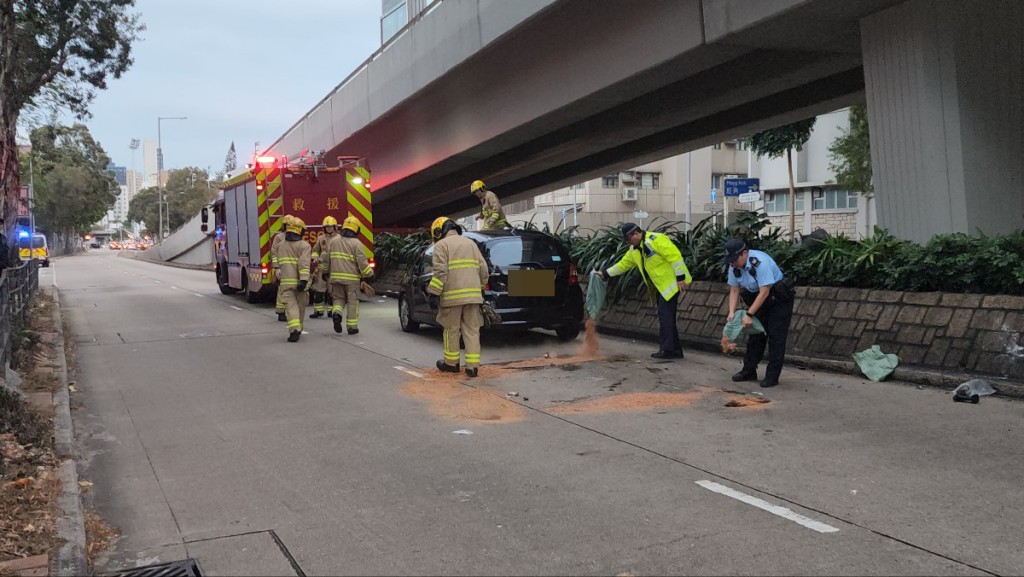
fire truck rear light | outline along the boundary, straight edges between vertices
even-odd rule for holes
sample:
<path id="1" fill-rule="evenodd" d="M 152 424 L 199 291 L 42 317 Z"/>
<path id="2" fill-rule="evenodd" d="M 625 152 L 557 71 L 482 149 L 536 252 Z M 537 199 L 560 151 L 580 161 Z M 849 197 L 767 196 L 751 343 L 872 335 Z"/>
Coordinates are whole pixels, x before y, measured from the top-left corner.
<path id="1" fill-rule="evenodd" d="M 267 265 L 263 265 L 261 268 L 261 274 L 265 276 L 266 275 L 267 275 L 269 271 L 269 267 Z"/>
<path id="2" fill-rule="evenodd" d="M 256 156 L 256 161 L 261 164 L 273 164 L 276 159 L 272 156 Z"/>
<path id="3" fill-rule="evenodd" d="M 375 260 L 371 258 L 368 262 L 371 269 L 375 269 L 376 265 L 376 264 Z"/>

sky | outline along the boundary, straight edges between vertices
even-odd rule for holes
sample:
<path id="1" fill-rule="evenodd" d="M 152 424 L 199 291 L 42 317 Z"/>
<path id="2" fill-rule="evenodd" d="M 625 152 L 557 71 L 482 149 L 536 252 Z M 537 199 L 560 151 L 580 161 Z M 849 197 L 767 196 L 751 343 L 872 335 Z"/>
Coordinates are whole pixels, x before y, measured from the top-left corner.
<path id="1" fill-rule="evenodd" d="M 107 90 L 98 93 L 86 124 L 116 165 L 132 167 L 131 138 L 157 140 L 157 117 L 187 117 L 187 120 L 162 120 L 161 135 L 165 170 L 187 166 L 210 167 L 212 175 L 223 169 L 229 147 L 234 141 L 240 167 L 251 157 L 257 141 L 267 148 L 380 47 L 381 0 L 303 0 L 299 2 L 260 0 L 137 0 L 135 10 L 147 28 L 133 48 L 134 65 L 119 79 L 110 79 Z M 135 154 L 134 169 L 143 172 L 142 147 Z"/>

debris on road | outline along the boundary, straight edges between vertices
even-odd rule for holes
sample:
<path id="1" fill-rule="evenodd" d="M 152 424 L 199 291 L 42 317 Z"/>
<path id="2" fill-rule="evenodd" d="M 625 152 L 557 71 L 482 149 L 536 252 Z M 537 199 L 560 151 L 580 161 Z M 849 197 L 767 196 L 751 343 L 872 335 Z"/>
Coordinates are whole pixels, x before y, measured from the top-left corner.
<path id="1" fill-rule="evenodd" d="M 973 379 L 960 384 L 954 391 L 953 398 L 954 402 L 969 402 L 977 405 L 980 401 L 980 397 L 994 394 L 996 391 L 988 382 L 982 379 Z"/>
<path id="2" fill-rule="evenodd" d="M 759 398 L 733 397 L 723 406 L 732 408 L 737 407 L 747 407 L 770 403 L 771 401 L 766 398 Z"/>
<path id="3" fill-rule="evenodd" d="M 651 393 L 627 393 L 572 402 L 550 409 L 551 414 L 600 413 L 633 410 L 641 410 L 657 408 L 677 408 L 686 407 L 710 393 L 711 389 L 701 389 L 693 391 L 678 393 L 659 392 Z"/>
<path id="4" fill-rule="evenodd" d="M 896 354 L 886 354 L 881 351 L 878 345 L 872 345 L 870 348 L 860 352 L 856 352 L 851 355 L 862 372 L 871 380 L 875 382 L 879 382 L 885 379 L 894 371 L 898 364 L 899 360 Z"/>

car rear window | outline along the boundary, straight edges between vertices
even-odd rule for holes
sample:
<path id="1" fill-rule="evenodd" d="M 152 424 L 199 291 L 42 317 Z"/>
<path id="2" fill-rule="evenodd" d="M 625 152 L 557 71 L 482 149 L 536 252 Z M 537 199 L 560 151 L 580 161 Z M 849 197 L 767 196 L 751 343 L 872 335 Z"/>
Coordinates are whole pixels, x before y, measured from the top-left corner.
<path id="1" fill-rule="evenodd" d="M 568 263 L 567 252 L 555 241 L 546 237 L 534 237 L 530 238 L 515 237 L 490 240 L 486 244 L 491 264 L 503 269 L 507 268 L 511 265 L 527 262 L 540 264 L 546 267 L 552 267 Z"/>

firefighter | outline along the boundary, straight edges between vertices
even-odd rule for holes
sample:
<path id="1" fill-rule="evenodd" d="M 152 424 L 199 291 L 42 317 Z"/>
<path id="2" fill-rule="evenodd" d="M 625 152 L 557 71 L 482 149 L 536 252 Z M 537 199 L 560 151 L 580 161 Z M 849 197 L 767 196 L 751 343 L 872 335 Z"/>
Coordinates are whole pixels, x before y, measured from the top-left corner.
<path id="1" fill-rule="evenodd" d="M 271 245 L 270 253 L 271 261 L 275 278 L 279 280 L 281 276 L 277 257 L 279 248 L 285 239 L 287 225 L 295 218 L 290 214 L 282 217 L 281 222 L 281 228 L 274 234 Z M 285 307 L 281 298 L 282 290 L 282 286 L 279 281 L 276 295 L 275 310 L 277 314 L 277 320 L 281 322 L 286 322 Z"/>
<path id="2" fill-rule="evenodd" d="M 328 287 L 327 277 L 324 273 L 326 269 L 326 263 L 320 264 L 320 260 L 327 260 L 329 256 L 327 248 L 329 242 L 337 233 L 337 220 L 331 216 L 326 216 L 322 222 L 324 234 L 320 236 L 312 250 L 312 260 L 311 271 L 312 281 L 311 286 L 313 307 L 314 311 L 308 318 L 317 318 L 325 316 L 325 304 Z"/>
<path id="3" fill-rule="evenodd" d="M 476 216 L 476 220 L 484 220 L 480 230 L 497 230 L 504 229 L 508 226 L 504 212 L 496 194 L 485 186 L 484 182 L 480 180 L 475 180 L 471 185 L 471 193 L 475 195 L 480 201 L 482 206 L 481 213 Z"/>
<path id="4" fill-rule="evenodd" d="M 692 282 L 692 278 L 678 248 L 665 234 L 646 232 L 634 223 L 624 223 L 621 228 L 624 240 L 631 246 L 619 262 L 605 271 L 597 271 L 602 278 L 618 276 L 626 273 L 634 268 L 639 268 L 650 298 L 656 301 L 660 327 L 660 348 L 650 356 L 657 359 L 680 359 L 684 357 L 679 338 L 676 313 L 680 292 L 686 290 Z"/>
<path id="5" fill-rule="evenodd" d="M 342 309 L 345 309 L 345 321 L 348 335 L 358 334 L 359 292 L 362 279 L 372 277 L 373 271 L 364 252 L 363 244 L 357 239 L 360 222 L 355 216 L 349 216 L 343 222 L 340 234 L 333 237 L 328 244 L 327 249 L 329 256 L 325 273 L 327 277 L 332 300 L 331 313 L 335 332 L 342 333 Z"/>
<path id="6" fill-rule="evenodd" d="M 310 273 L 311 251 L 310 244 L 302 237 L 306 225 L 299 217 L 294 217 L 286 227 L 285 239 L 278 250 L 277 260 L 281 275 L 279 279 L 281 300 L 284 305 L 289 333 L 288 342 L 296 342 L 300 339 L 302 331 L 302 320 L 304 316 L 305 294 Z"/>
<path id="7" fill-rule="evenodd" d="M 431 236 L 434 243 L 432 278 L 428 286 L 431 309 L 438 310 L 437 321 L 443 328 L 443 346 L 444 358 L 437 361 L 436 366 L 440 371 L 458 373 L 460 369 L 460 337 L 465 346 L 465 372 L 468 377 L 477 377 L 480 363 L 480 328 L 483 324 L 481 305 L 483 301 L 482 289 L 489 277 L 488 266 L 477 245 L 473 240 L 462 236 L 459 225 L 447 217 L 439 217 L 431 225 Z"/>

